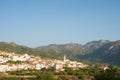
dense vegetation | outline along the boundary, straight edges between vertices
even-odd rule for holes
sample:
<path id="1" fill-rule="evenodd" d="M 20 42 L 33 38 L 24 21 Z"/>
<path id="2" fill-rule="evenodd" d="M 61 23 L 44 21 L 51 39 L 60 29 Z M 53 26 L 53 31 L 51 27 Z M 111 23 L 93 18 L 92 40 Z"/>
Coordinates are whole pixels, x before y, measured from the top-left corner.
<path id="1" fill-rule="evenodd" d="M 65 68 L 64 67 L 65 71 L 56 72 L 54 68 L 53 67 L 48 69 L 42 68 L 44 69 L 39 70 L 31 69 L 23 70 L 11 71 L 7 72 L 7 76 L 2 73 L 0 73 L 1 74 L 0 76 L 0 80 L 120 80 L 120 68 L 115 66 L 111 66 L 111 64 L 108 68 L 108 69 L 105 70 L 101 69 L 99 65 L 95 65 L 97 66 L 90 66 L 86 68 L 82 69 L 81 68 L 74 70 L 70 68 L 66 67 Z"/>

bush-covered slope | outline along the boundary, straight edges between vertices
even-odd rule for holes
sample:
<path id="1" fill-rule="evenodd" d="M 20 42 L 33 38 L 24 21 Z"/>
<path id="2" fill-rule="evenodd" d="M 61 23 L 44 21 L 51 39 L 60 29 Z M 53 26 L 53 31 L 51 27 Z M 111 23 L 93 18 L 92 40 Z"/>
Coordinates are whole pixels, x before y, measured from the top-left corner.
<path id="1" fill-rule="evenodd" d="M 40 56 L 46 58 L 44 57 L 49 58 L 60 58 L 61 56 L 62 55 L 54 54 L 54 52 L 52 56 L 51 53 L 42 51 L 39 51 L 35 49 L 24 46 L 18 45 L 12 42 L 13 43 L 1 42 L 0 43 L 0 50 L 9 52 L 13 52 L 19 54 L 26 54 L 24 53 L 32 55 Z"/>

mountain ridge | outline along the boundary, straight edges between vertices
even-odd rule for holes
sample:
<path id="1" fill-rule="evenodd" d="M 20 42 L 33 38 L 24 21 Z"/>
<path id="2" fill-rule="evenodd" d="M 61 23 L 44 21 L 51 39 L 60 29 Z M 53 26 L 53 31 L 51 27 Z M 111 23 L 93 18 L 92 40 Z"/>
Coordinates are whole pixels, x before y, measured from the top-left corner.
<path id="1" fill-rule="evenodd" d="M 102 61 L 102 62 L 110 63 L 110 64 L 120 65 L 119 62 L 120 60 L 119 59 L 120 59 L 120 40 L 117 41 L 109 41 L 109 40 L 98 40 L 98 41 L 91 41 L 83 45 L 80 44 L 72 43 L 72 44 L 70 43 L 70 44 L 57 45 L 57 44 L 54 44 L 57 47 L 57 49 L 54 48 L 54 47 L 51 48 L 51 45 L 46 46 L 46 47 L 44 46 L 44 48 L 42 47 L 38 47 L 37 50 L 44 50 L 44 51 L 50 51 L 51 50 L 52 52 L 56 52 L 54 50 L 55 49 L 57 53 L 59 53 L 59 54 L 65 54 L 69 56 L 73 56 L 80 59 L 89 60 L 94 62 L 101 62 Z M 62 50 L 60 46 L 62 46 L 63 49 Z M 50 48 L 46 50 L 45 48 Z M 65 47 L 66 45 L 67 47 Z M 54 48 L 53 50 L 52 48 Z M 110 50 L 112 50 L 110 51 Z M 113 54 L 115 54 L 113 55 Z M 77 46 L 77 47 L 76 47 Z M 111 56 L 110 56 L 111 55 Z"/>
<path id="2" fill-rule="evenodd" d="M 76 43 L 60 44 L 51 44 L 47 46 L 43 46 L 35 48 L 30 48 L 25 46 L 19 45 L 15 44 L 17 43 L 10 42 L 12 43 L 4 42 L 0 42 L 0 50 L 8 51 L 13 52 L 20 54 L 21 54 L 25 53 L 39 56 L 49 58 L 59 58 L 59 59 L 63 57 L 63 55 L 67 55 L 68 58 L 76 59 L 80 59 L 87 60 L 95 62 L 101 62 L 99 61 L 105 62 L 111 64 L 119 65 L 120 67 L 120 40 L 116 41 L 103 40 L 99 40 L 97 41 L 91 41 L 83 45 Z"/>

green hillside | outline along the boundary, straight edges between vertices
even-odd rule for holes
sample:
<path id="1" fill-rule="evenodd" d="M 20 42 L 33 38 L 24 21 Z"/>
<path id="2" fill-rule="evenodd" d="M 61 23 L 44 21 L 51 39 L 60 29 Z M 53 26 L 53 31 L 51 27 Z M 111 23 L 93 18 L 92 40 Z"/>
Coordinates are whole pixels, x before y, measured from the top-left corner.
<path id="1" fill-rule="evenodd" d="M 12 42 L 13 43 L 1 42 L 0 43 L 0 50 L 2 51 L 13 52 L 17 54 L 26 54 L 24 53 L 31 55 L 40 56 L 46 58 L 61 58 L 61 56 L 57 54 L 54 54 L 54 52 L 51 56 L 51 53 L 42 51 L 38 51 L 35 49 L 24 46 L 20 45 L 18 45 Z"/>

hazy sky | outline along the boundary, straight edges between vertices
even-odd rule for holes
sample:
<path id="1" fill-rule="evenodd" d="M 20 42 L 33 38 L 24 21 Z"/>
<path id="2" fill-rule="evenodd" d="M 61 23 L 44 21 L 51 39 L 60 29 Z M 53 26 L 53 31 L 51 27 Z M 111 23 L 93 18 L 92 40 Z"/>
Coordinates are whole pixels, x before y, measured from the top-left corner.
<path id="1" fill-rule="evenodd" d="M 10 42 L 14 42 L 21 45 L 25 45 L 27 46 L 34 47 L 51 44 L 55 44 L 74 43 L 79 43 L 84 44 L 89 41 L 102 39 L 111 40 L 119 40 L 120 38 L 120 0 L 0 0 L 0 41 Z"/>

